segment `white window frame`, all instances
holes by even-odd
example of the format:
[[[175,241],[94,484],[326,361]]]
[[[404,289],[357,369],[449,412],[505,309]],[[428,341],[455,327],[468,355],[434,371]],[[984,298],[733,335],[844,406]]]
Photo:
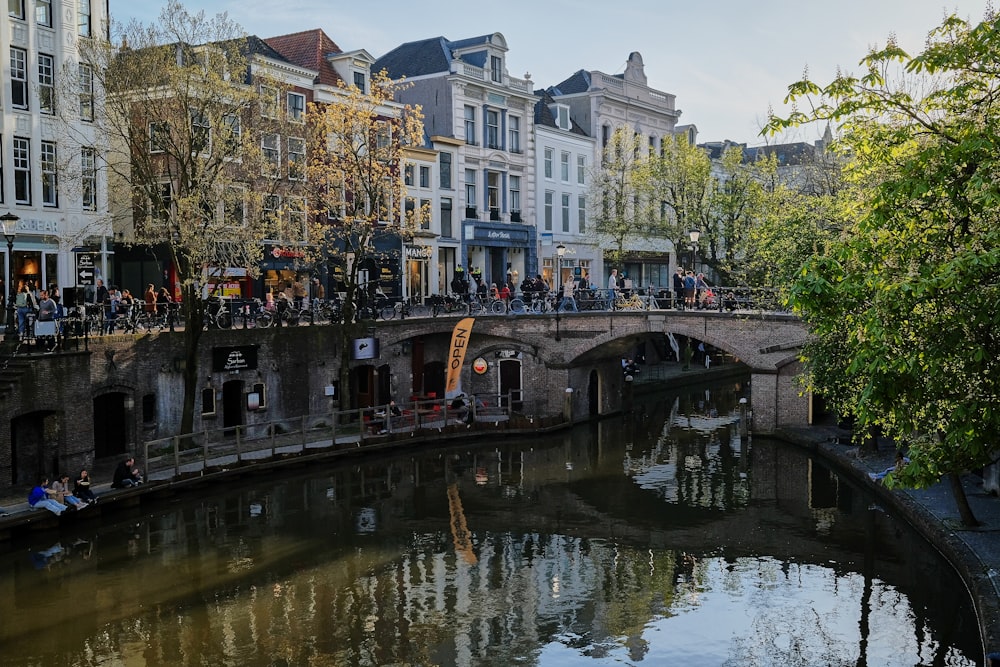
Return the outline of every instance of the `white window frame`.
[[[92,33],[91,26],[91,0],[78,0],[77,34],[82,37],[90,37]]]
[[[58,207],[58,165],[57,146],[55,142],[47,141],[41,141],[40,146],[41,195],[42,205],[46,207]]]
[[[352,76],[353,80],[353,85],[359,89],[362,94],[367,94],[367,79],[368,81],[367,73],[363,71],[354,71]],[[359,83],[359,77],[360,79],[360,86]]]
[[[12,156],[14,175],[14,182],[15,204],[31,205],[31,152],[30,139],[22,137],[13,137],[13,152]]]
[[[467,145],[478,145],[476,134],[476,108],[471,105],[464,105],[465,140]]]
[[[510,175],[508,178],[509,190],[509,206],[512,213],[516,212],[521,213],[521,176]]]
[[[97,151],[93,148],[89,146],[84,146],[80,148],[80,186],[81,204],[85,211],[97,211]]]
[[[78,68],[78,75],[80,114],[80,119],[86,121],[93,122],[95,117],[94,112],[95,101],[94,96],[94,80],[93,67],[88,63],[80,62]]]
[[[500,115],[499,111],[492,109],[486,109],[487,147],[491,149],[497,149],[501,148],[500,143]]]
[[[439,154],[439,173],[440,189],[453,190],[453,171],[454,161],[452,153],[446,151]]]
[[[198,136],[204,134],[206,138],[204,144],[201,148],[201,154],[206,155],[211,153],[213,136],[212,129],[211,120],[206,114],[199,110],[195,109],[189,109],[189,116],[191,125],[192,143],[196,143]]]
[[[39,108],[40,113],[51,115],[55,115],[55,57],[49,54],[39,53],[37,57]]]
[[[288,179],[295,181],[304,181],[306,178],[306,143],[305,139],[297,137],[289,137],[286,141],[286,155]],[[299,163],[302,166],[296,167]]]
[[[561,220],[562,232],[566,233],[570,232],[570,193],[561,193]]]
[[[587,205],[586,206],[587,199],[586,195],[578,195],[578,232],[582,234],[587,231],[586,209]]]
[[[35,0],[35,19],[37,25],[52,28],[52,0]],[[23,7],[23,0],[20,1]]]
[[[520,133],[521,135],[520,124],[521,118],[518,116],[509,115],[508,118],[509,140],[509,144],[508,148],[511,153],[521,153],[521,146]]]
[[[499,56],[492,55],[490,58],[490,73],[491,81],[498,83],[503,83],[503,59]]]
[[[9,17],[21,20],[25,20],[25,0],[8,0],[8,13]]]
[[[11,102],[13,108],[18,109],[25,110],[29,109],[27,66],[27,50],[16,47],[10,47],[10,56]],[[23,101],[20,103],[16,102],[19,99]]]
[[[544,231],[552,232],[553,226],[553,217],[554,213],[553,209],[554,203],[554,191],[546,190],[544,194]]]
[[[554,150],[550,147],[546,147],[544,150],[544,177],[551,180],[553,177],[553,156]]]
[[[288,117],[290,121],[300,123],[305,123],[306,102],[306,98],[304,94],[293,92],[288,92],[286,98]]]
[[[223,207],[224,224],[232,229],[246,227],[247,223],[247,218],[246,214],[247,206],[247,188],[240,185],[232,185],[227,187],[227,195],[223,203]]]
[[[280,92],[277,88],[270,86],[260,85],[261,105],[261,115],[266,118],[277,119],[280,112],[281,105],[280,98]]]
[[[307,210],[305,198],[299,197],[288,197],[287,202],[289,230],[298,229],[299,239],[288,239],[298,241],[305,241],[308,239],[307,218]]]
[[[431,187],[430,167],[425,165],[419,165],[419,187],[427,189]]]
[[[476,177],[476,170],[472,169],[465,169],[465,180],[464,180],[466,200],[466,207],[478,210],[476,195],[477,178]]]
[[[570,180],[570,153],[563,151],[561,154],[561,160],[560,164],[561,172],[561,181],[567,184]]]
[[[263,175],[275,178],[280,177],[281,165],[281,146],[280,135],[276,133],[266,133],[261,136],[261,148],[263,159],[262,169]]]

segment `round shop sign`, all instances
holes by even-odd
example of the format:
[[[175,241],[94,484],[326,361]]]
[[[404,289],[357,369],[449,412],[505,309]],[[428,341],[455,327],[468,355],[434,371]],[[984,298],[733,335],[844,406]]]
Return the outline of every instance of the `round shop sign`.
[[[488,363],[484,358],[480,357],[474,360],[472,366],[475,373],[481,375],[487,372],[488,368]]]

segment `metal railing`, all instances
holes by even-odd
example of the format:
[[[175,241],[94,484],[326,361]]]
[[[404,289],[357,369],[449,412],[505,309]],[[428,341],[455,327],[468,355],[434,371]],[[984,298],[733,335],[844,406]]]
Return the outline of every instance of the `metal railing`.
[[[518,391],[506,394],[469,396],[461,405],[455,399],[415,398],[395,406],[386,405],[309,415],[260,423],[229,426],[149,441],[143,445],[142,460],[147,479],[164,481],[187,475],[202,474],[207,470],[260,463],[281,455],[294,455],[331,449],[356,448],[381,444],[401,434],[416,436],[441,432],[450,427],[483,431],[501,431],[535,425],[541,418],[527,411]]]

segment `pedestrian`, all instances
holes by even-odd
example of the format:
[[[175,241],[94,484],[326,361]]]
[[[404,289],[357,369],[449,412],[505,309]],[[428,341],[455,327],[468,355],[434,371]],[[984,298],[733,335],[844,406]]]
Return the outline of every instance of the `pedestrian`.
[[[51,321],[55,320],[57,309],[57,305],[55,301],[51,299],[47,290],[43,290],[40,295],[40,300],[38,306],[37,321]]]
[[[42,478],[39,483],[30,490],[28,497],[28,504],[33,508],[38,508],[47,509],[58,516],[69,508],[55,499],[56,494],[54,490],[49,487],[49,482],[48,478]]]
[[[78,478],[75,482],[73,491],[74,495],[88,503],[97,503],[97,498],[92,488],[92,483],[88,472],[85,468],[81,472]]]
[[[559,311],[579,312],[575,297],[575,281],[571,280],[564,283],[562,287],[562,296],[558,308]]]
[[[18,335],[23,338],[26,335],[28,315],[33,314],[37,306],[36,302],[28,287],[27,283],[22,283],[15,297],[15,304],[17,316]]]
[[[120,463],[115,470],[111,487],[117,489],[130,488],[138,485],[142,483],[142,479],[140,471],[135,466],[134,457],[128,455],[125,460]]]
[[[148,314],[154,314],[156,311],[156,294],[153,283],[150,283],[145,290],[143,297],[144,303],[144,311]]]
[[[679,309],[683,309],[684,299],[684,270],[681,268],[677,268],[672,280],[672,285],[674,297],[674,308]]]
[[[696,304],[696,280],[692,270],[688,270],[684,278],[685,307],[693,309]]]
[[[59,478],[52,483],[52,489],[54,492],[54,499],[61,503],[78,510],[85,508],[89,504],[72,494],[69,487],[69,474],[62,474]]]

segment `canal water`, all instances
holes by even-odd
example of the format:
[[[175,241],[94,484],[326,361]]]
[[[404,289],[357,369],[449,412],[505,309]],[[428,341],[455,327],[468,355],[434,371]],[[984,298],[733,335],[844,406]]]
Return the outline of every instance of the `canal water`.
[[[422,447],[381,460],[315,464],[310,470],[266,474],[193,490],[187,496],[135,510],[101,526],[85,523],[60,534],[37,534],[0,555],[0,661],[4,665],[384,665],[517,665],[844,666],[978,665],[981,653],[971,599],[955,573],[928,544],[868,495],[802,450],[767,440],[740,438],[738,399],[748,390],[743,381],[636,398],[629,415],[537,438],[471,442],[452,448]]]

